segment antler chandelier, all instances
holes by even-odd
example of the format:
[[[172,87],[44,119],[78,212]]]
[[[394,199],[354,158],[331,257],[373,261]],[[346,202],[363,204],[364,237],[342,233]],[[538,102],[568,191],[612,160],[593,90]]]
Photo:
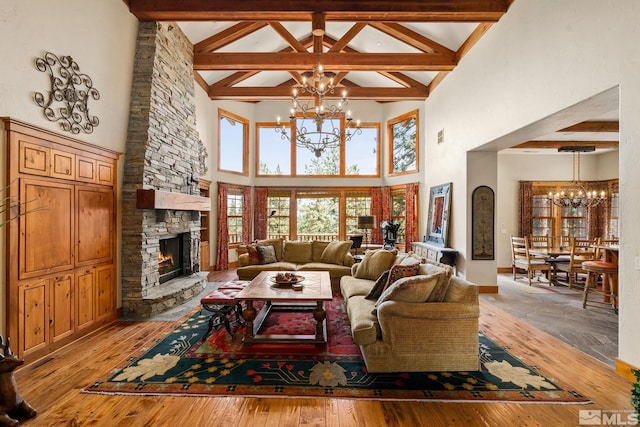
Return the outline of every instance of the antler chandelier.
[[[325,101],[325,96],[334,93],[335,89],[334,78],[325,75],[322,64],[320,64],[313,68],[310,79],[304,76],[299,90],[301,94],[308,94],[314,98],[313,104],[301,103],[298,97],[298,88],[293,88],[292,101],[293,107],[290,112],[289,119],[295,134],[294,139],[289,135],[278,117],[276,123],[276,132],[280,133],[283,140],[287,140],[299,147],[306,148],[314,153],[317,158],[327,149],[339,147],[343,143],[349,142],[353,135],[361,132],[360,121],[356,121],[355,127],[352,127],[353,121],[350,110],[346,112],[344,129],[332,119],[339,119],[344,109],[348,104],[347,91],[343,90],[340,101],[331,105]]]
[[[560,207],[570,207],[574,208],[583,207],[587,208],[596,206],[607,200],[607,193],[603,190],[588,189],[586,185],[580,179],[580,152],[588,152],[596,150],[594,146],[570,146],[557,148],[559,152],[573,152],[573,172],[574,178],[571,185],[567,188],[559,192],[553,193],[549,191],[548,198],[553,204]]]

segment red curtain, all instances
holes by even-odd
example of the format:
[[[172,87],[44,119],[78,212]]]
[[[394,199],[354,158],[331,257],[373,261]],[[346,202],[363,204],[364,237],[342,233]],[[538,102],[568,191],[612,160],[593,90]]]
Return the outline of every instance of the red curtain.
[[[217,254],[216,271],[228,269],[229,264],[228,253],[227,204],[228,190],[227,184],[222,183],[218,183],[218,210],[217,233]]]
[[[519,229],[519,236],[528,236],[532,234],[532,216],[533,194],[533,187],[532,182],[526,181],[520,181],[519,202],[519,216],[520,220]]]
[[[249,244],[252,240],[252,187],[248,186],[243,187],[243,242]]]
[[[371,191],[371,203],[370,214],[376,217],[376,221],[378,224],[384,219],[383,212],[382,192],[382,188],[373,188]],[[379,227],[375,227],[371,232],[371,243],[378,243],[382,242],[382,231]]]
[[[259,187],[254,189],[254,238],[259,240],[266,239],[268,231],[267,228],[267,209],[268,189],[265,187]]]
[[[411,243],[418,241],[416,207],[416,201],[418,186],[414,183],[406,184],[406,198],[405,229],[405,244],[408,249]]]

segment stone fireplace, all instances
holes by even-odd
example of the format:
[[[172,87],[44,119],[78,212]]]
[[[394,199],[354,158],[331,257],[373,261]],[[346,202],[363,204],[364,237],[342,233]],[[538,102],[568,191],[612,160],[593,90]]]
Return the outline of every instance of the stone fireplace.
[[[124,315],[128,317],[146,317],[158,314],[199,294],[207,284],[206,273],[200,273],[200,211],[209,210],[211,205],[209,199],[200,197],[197,185],[202,172],[201,145],[195,126],[195,102],[193,64],[193,47],[176,24],[162,22],[140,22],[139,26],[131,98],[130,117],[124,167],[122,199],[123,222],[122,275],[122,298]],[[178,253],[167,254],[170,237],[174,239],[171,250]]]

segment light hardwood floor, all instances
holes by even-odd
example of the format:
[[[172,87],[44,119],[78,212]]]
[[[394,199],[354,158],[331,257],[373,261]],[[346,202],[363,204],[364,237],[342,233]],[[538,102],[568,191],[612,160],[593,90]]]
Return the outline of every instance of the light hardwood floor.
[[[15,375],[23,398],[40,411],[38,417],[21,425],[30,426],[299,426],[577,426],[580,409],[629,410],[631,383],[616,374],[612,368],[482,300],[480,327],[497,342],[509,346],[512,353],[522,356],[527,363],[541,367],[543,373],[568,385],[590,398],[594,403],[585,405],[563,404],[463,403],[369,401],[341,399],[289,399],[277,398],[125,396],[82,394],[80,389],[105,376],[118,363],[171,329],[173,322],[118,322],[21,369]],[[233,271],[213,273],[209,280],[221,281],[236,277]]]

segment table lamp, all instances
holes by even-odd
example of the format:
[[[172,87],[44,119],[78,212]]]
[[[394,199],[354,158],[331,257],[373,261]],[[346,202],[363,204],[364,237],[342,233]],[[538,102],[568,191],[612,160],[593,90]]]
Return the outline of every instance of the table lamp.
[[[365,251],[368,245],[368,230],[374,229],[376,221],[376,216],[357,216],[357,228],[365,230]]]

